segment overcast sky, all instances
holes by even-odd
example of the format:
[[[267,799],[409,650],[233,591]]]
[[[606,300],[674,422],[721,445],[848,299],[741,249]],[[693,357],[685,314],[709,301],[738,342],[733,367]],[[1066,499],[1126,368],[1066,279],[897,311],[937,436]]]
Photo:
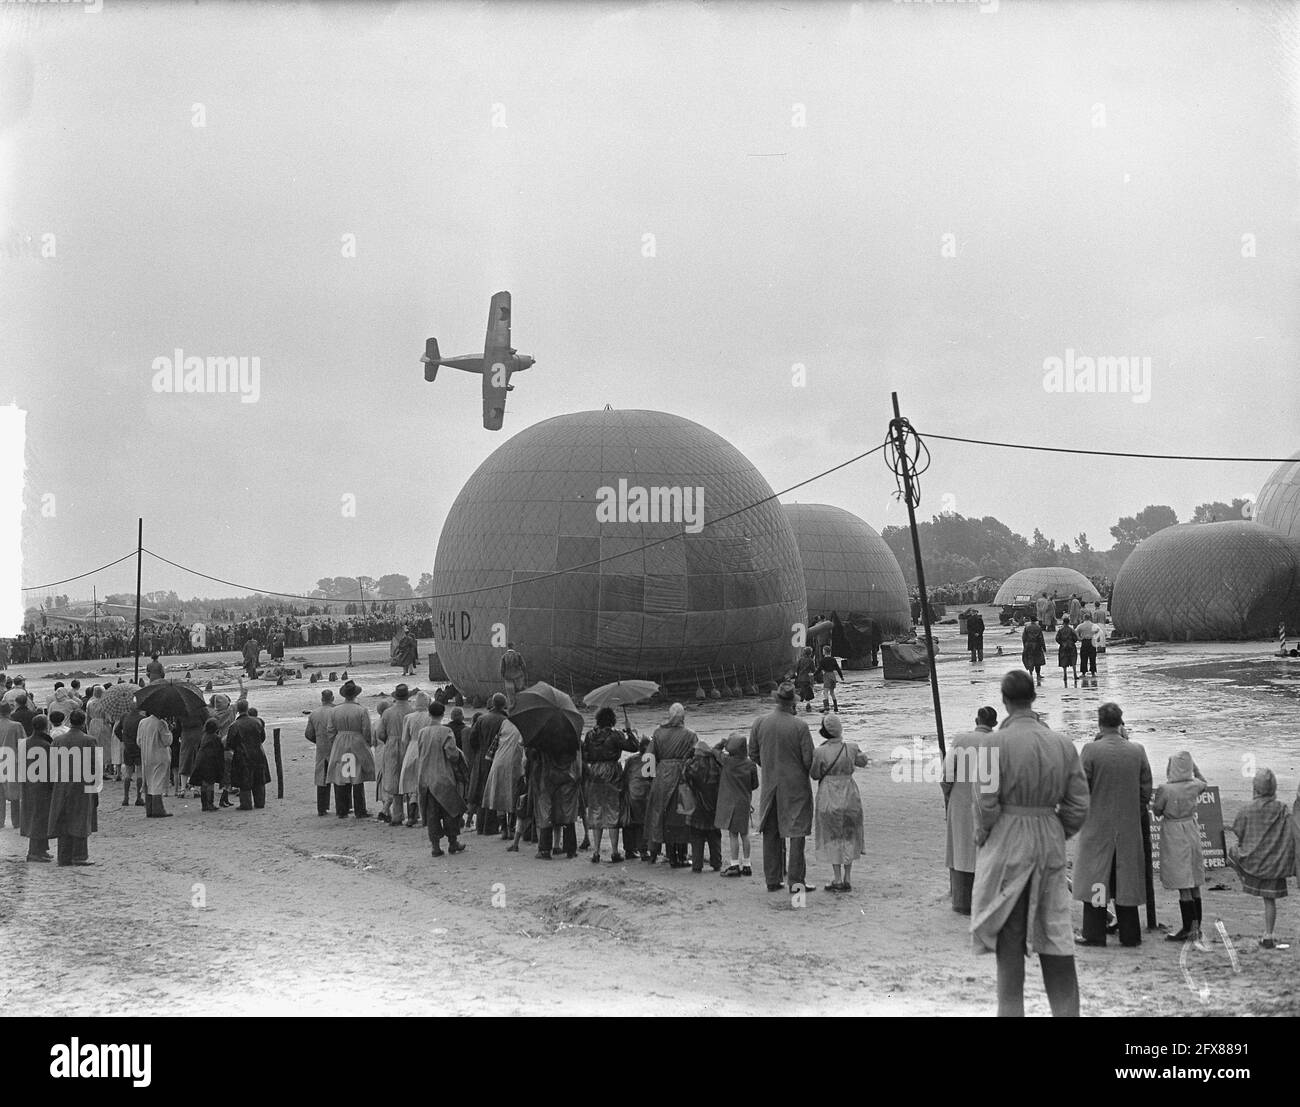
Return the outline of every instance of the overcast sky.
[[[556,414],[602,406],[663,409],[697,420],[735,443],[778,490],[880,442],[887,429],[891,388],[921,431],[1135,451],[1287,456],[1300,447],[1296,7],[1261,3],[947,3],[685,5],[150,4],[105,0],[101,8],[4,4],[0,84],[0,401],[27,409],[23,583],[58,580],[128,552],[143,514],[146,547],[237,583],[297,592],[324,575],[430,571],[444,514],[474,467],[512,434]],[[1254,494],[1273,466],[1086,460],[935,443],[920,513],[994,514],[1020,532],[1110,546],[1109,525],[1149,503],[1170,503],[1184,519],[1199,501]],[[512,290],[515,346],[538,359],[511,394],[502,433],[481,429],[479,379],[448,370],[426,385],[418,359],[430,334],[451,354],[481,351],[489,297]],[[157,394],[152,362],[175,351],[260,358],[260,396]],[[1066,355],[1150,358],[1150,397],[1047,393],[1043,363]],[[878,455],[788,497],[845,506],[878,529],[906,518]],[[233,591],[147,560],[144,588],[212,596]],[[134,587],[132,565],[97,577],[100,594]],[[89,596],[91,580],[58,590]]]

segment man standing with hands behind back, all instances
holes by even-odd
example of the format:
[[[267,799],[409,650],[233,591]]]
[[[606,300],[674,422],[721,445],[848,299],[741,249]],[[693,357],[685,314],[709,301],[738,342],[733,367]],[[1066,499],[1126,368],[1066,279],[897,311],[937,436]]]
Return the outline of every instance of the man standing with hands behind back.
[[[763,864],[768,891],[779,891],[786,876],[791,890],[798,884],[806,892],[814,889],[806,884],[805,839],[812,832],[813,798],[809,776],[813,760],[814,749],[808,725],[796,715],[794,685],[784,681],[775,692],[775,705],[769,714],[760,717],[752,724],[748,746],[749,756],[761,769],[761,795],[758,824],[763,836]],[[788,874],[785,840],[789,839]]]
[[[1004,676],[1000,689],[1008,717],[984,739],[996,766],[996,781],[981,782],[976,798],[976,868],[972,897],[971,930],[977,951],[996,950],[997,961],[998,1016],[1024,1016],[1025,957],[1032,951],[1039,955],[1045,988],[1054,1016],[1079,1016],[1079,999],[1066,868],[1066,839],[1078,832],[1089,813],[1089,789],[1074,744],[1042,723],[1031,706],[1036,696],[1033,678],[1025,671],[1015,669]]]

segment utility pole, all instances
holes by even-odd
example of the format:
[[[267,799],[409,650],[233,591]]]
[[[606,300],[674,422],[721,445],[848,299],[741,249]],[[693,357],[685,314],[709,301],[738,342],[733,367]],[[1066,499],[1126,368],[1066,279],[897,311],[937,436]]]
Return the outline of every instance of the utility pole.
[[[921,610],[924,629],[939,750],[941,757],[946,757],[946,750],[928,599],[913,501],[919,501],[914,489],[912,468],[906,453],[906,436],[911,426],[901,417],[898,396],[894,391],[892,398],[894,417],[889,426],[896,450],[895,466],[902,483],[907,509],[920,597]]]
[[[135,617],[135,661],[134,682],[139,686],[141,642],[140,632],[141,610],[142,554],[142,533],[143,521],[141,516],[138,521],[137,570]]]

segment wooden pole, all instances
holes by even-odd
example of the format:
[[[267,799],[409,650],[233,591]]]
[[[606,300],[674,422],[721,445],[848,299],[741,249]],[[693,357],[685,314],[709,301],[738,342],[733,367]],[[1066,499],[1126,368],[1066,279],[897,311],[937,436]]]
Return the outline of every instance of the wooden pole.
[[[139,686],[141,642],[140,630],[141,610],[142,551],[142,531],[143,521],[141,516],[138,520],[137,573],[136,603],[135,608],[135,659],[134,682]]]
[[[938,743],[941,757],[946,757],[946,749],[929,608],[913,501],[913,489],[910,470],[906,464],[906,443],[897,392],[892,394],[894,418],[891,424],[897,453],[896,462],[901,472],[908,515],[920,596],[922,618],[925,636]]]
[[[273,730],[273,749],[277,780],[277,799],[284,799],[284,782],[281,747],[281,728],[276,726]]]
[[[1150,809],[1144,806],[1141,810],[1141,821],[1144,855],[1146,911],[1147,930],[1154,930],[1157,926],[1153,869],[1153,848],[1152,843]]]

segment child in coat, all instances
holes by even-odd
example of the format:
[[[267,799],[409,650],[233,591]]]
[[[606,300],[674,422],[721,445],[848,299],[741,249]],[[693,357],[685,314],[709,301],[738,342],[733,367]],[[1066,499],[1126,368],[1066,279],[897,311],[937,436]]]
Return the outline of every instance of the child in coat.
[[[1268,769],[1260,769],[1254,777],[1252,801],[1238,813],[1230,830],[1238,842],[1228,850],[1228,861],[1241,878],[1244,891],[1264,900],[1265,934],[1258,944],[1265,949],[1287,949],[1290,945],[1276,941],[1274,934],[1276,919],[1276,900],[1287,895],[1287,879],[1296,873],[1295,849],[1290,814],[1286,806],[1276,799],[1277,783],[1274,773]]]
[[[653,862],[654,858],[644,837],[644,826],[648,798],[653,782],[645,773],[650,737],[642,737],[639,741],[639,750],[624,763],[624,786],[626,798],[626,818],[623,835],[625,851],[629,857],[638,856],[644,861]]]
[[[1178,932],[1165,935],[1168,941],[1200,940],[1202,912],[1201,887],[1204,882],[1204,867],[1199,825],[1195,816],[1199,795],[1209,787],[1204,781],[1196,778],[1194,762],[1189,752],[1181,751],[1170,758],[1167,767],[1167,782],[1156,789],[1152,802],[1152,814],[1162,817],[1160,841],[1160,879],[1165,888],[1178,891],[1182,926]]]
[[[726,755],[722,760],[715,823],[719,831],[728,831],[730,839],[730,863],[720,875],[727,877],[752,876],[753,871],[750,862],[750,826],[752,807],[752,795],[759,785],[758,768],[748,755],[747,738],[744,734],[736,734],[727,739],[724,746]]]

